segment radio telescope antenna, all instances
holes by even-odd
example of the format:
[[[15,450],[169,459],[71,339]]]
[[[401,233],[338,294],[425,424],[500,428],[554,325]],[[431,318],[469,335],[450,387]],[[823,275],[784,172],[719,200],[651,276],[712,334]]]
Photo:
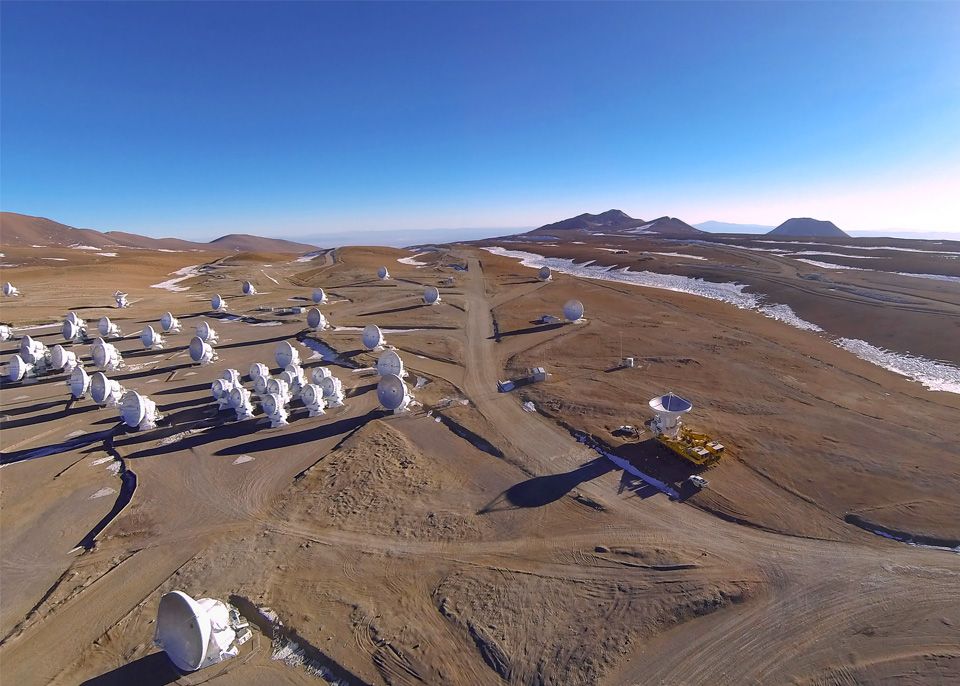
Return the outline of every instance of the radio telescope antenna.
[[[76,353],[66,350],[63,346],[58,344],[51,349],[50,358],[51,368],[64,371],[70,374],[79,364]]]
[[[213,347],[198,336],[194,336],[189,343],[189,353],[192,361],[203,365],[211,363],[218,358],[217,354]]]
[[[538,279],[545,282],[547,281],[551,281],[552,277],[550,268],[546,266],[542,266],[538,271]]]
[[[239,652],[239,646],[246,642],[252,635],[247,623],[243,620],[236,609],[220,601],[204,597],[197,601],[181,591],[173,591],[161,596],[156,623],[155,644],[163,650],[178,669],[185,672],[195,671],[237,656]]]
[[[370,350],[377,350],[382,348],[385,344],[385,340],[379,327],[373,324],[371,324],[364,327],[361,337],[363,345]]]
[[[105,316],[98,321],[98,331],[102,338],[122,338],[123,334],[118,325],[111,321],[109,317]]]
[[[671,437],[676,437],[681,425],[679,417],[694,408],[691,402],[671,392],[654,398],[649,401],[649,405],[655,413],[655,418],[651,425],[653,431],[656,436],[661,434]]]
[[[211,386],[211,394],[217,402],[219,411],[230,407],[230,391],[236,386],[228,380],[223,378],[219,378],[214,380]]]
[[[136,430],[151,430],[155,428],[158,421],[162,420],[162,415],[156,410],[156,403],[144,395],[132,390],[128,390],[122,396],[119,407],[120,417],[127,426]]]
[[[388,270],[386,266],[381,266],[377,272],[378,278],[381,280],[387,280],[391,278]]]
[[[328,323],[324,315],[318,308],[314,307],[309,309],[307,315],[307,322],[309,327],[316,331],[324,330],[327,327]]]
[[[207,343],[214,344],[218,343],[218,334],[205,320],[196,326],[196,336]]]
[[[319,384],[321,379],[324,378],[333,376],[332,372],[328,368],[324,367],[318,367],[313,370],[312,375],[312,379],[314,383]]]
[[[319,304],[327,302],[327,297],[324,289],[320,288],[313,289],[312,299],[315,304]]]
[[[171,312],[165,312],[160,319],[160,325],[164,333],[177,333],[181,331],[181,323]]]
[[[9,340],[14,337],[14,333],[13,328],[8,325],[4,324],[0,324],[0,341],[5,341]]]
[[[118,349],[112,344],[106,342],[101,338],[97,338],[91,346],[91,354],[94,365],[101,370],[114,371],[118,369],[124,365],[122,356]]]
[[[283,371],[280,376],[267,379],[266,384],[266,396],[275,395],[283,400],[285,405],[289,403],[292,399],[292,395],[291,390],[287,382],[283,377]]]
[[[77,366],[72,372],[70,377],[67,383],[70,388],[71,394],[74,399],[80,399],[86,394],[90,387],[91,380],[89,376],[82,366]]]
[[[569,300],[564,304],[563,309],[564,317],[570,322],[577,322],[582,319],[584,312],[583,304],[578,300]]]
[[[21,294],[18,288],[16,288],[13,284],[9,282],[5,282],[3,285],[2,290],[3,295],[7,297],[13,297],[18,296]]]
[[[236,417],[239,422],[253,417],[253,409],[250,391],[245,388],[241,385],[236,385],[229,391],[229,404],[236,412]]]
[[[19,381],[26,377],[37,376],[37,371],[34,363],[28,362],[19,354],[15,354],[8,360],[7,367],[7,378],[11,381]]]
[[[242,286],[242,293],[247,296],[256,295],[257,291],[254,285],[249,281],[243,281]]]
[[[391,410],[396,414],[404,411],[408,406],[412,398],[409,393],[406,386],[400,377],[392,374],[388,374],[381,377],[377,387],[377,396],[380,403],[386,410]]]
[[[322,391],[324,399],[328,407],[335,407],[344,405],[344,401],[345,395],[342,386],[341,380],[331,375],[319,378],[317,382]]]
[[[49,357],[49,350],[46,345],[28,335],[24,335],[20,340],[19,355],[25,361],[34,365]]]
[[[218,294],[215,294],[211,299],[211,307],[214,312],[222,312],[227,310],[227,306],[224,299]]]
[[[151,325],[147,325],[142,331],[140,337],[142,343],[146,349],[163,349],[165,343],[163,337],[158,333],[154,329]]]
[[[128,299],[128,294],[117,290],[114,295],[115,303],[117,308],[126,308],[130,306]]]
[[[241,376],[238,370],[231,368],[229,368],[224,371],[221,378],[222,378],[228,381],[233,385],[242,385]]]
[[[267,378],[270,376],[270,371],[266,364],[260,363],[253,363],[249,369],[249,375],[252,381],[260,377]]]
[[[390,375],[394,375],[403,378],[406,374],[402,360],[396,350],[388,349],[381,354],[376,363],[376,370],[381,376]]]
[[[61,332],[64,340],[72,342],[83,342],[87,337],[87,333],[84,320],[74,321],[69,319],[65,319],[62,325]]]
[[[108,379],[104,373],[100,372],[96,372],[90,378],[90,391],[92,400],[97,404],[101,406],[117,406],[125,391],[118,381]]]
[[[424,303],[428,305],[435,305],[441,301],[439,289],[433,286],[429,286],[425,288],[423,297]]]
[[[289,378],[284,377],[290,386],[294,397],[299,397],[303,387],[307,383],[303,368],[298,364],[290,364],[285,367],[283,373],[289,375]]]
[[[323,390],[319,385],[313,384],[305,384],[302,389],[300,395],[300,399],[308,410],[309,416],[313,417],[325,414],[324,409],[326,405],[323,396]]]
[[[289,341],[282,341],[277,346],[275,350],[275,359],[278,367],[285,368],[289,365],[293,364],[300,365],[300,359],[299,353]]]
[[[264,412],[270,420],[272,429],[287,425],[288,412],[285,406],[285,399],[277,395],[269,393],[262,398],[262,405]],[[274,378],[270,381],[276,381]]]

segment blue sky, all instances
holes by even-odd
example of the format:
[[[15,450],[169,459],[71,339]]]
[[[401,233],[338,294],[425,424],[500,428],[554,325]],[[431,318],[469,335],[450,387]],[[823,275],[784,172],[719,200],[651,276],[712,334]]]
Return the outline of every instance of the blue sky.
[[[37,3],[2,2],[0,204],[4,210],[43,215],[77,226],[207,238],[234,230],[289,236],[395,229],[534,226],[578,213],[617,207],[643,219],[668,214],[694,223],[706,220],[776,224],[792,215],[832,219],[844,229],[960,230],[960,3],[727,3],[615,4]]]

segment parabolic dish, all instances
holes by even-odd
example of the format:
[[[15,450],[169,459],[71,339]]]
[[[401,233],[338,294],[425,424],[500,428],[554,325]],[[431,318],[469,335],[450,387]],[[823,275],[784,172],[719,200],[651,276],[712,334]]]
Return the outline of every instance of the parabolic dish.
[[[24,359],[31,358],[35,355],[38,347],[37,342],[30,335],[25,335],[21,338],[20,345],[20,354]]]
[[[20,355],[14,354],[8,362],[7,369],[7,376],[12,381],[19,381],[23,379],[30,367]]]
[[[383,344],[383,339],[381,331],[379,327],[373,324],[371,324],[364,327],[362,331],[362,342],[364,346],[371,350]]]
[[[235,409],[240,407],[245,403],[244,390],[242,387],[233,386],[229,392],[229,397],[230,407]]]
[[[307,322],[309,327],[315,330],[323,329],[326,325],[326,318],[318,308],[309,308],[307,315]]]
[[[289,341],[281,341],[275,349],[275,359],[279,368],[284,368],[289,365],[295,363],[299,363],[299,354]]]
[[[76,399],[84,395],[90,387],[90,377],[82,367],[76,367],[71,374],[69,382],[72,396]]]
[[[301,400],[307,407],[316,405],[323,399],[323,392],[318,385],[312,384],[305,384],[301,392]]]
[[[542,266],[538,271],[538,278],[543,281],[548,280],[551,276],[551,270],[546,266]]]
[[[95,366],[101,368],[106,368],[114,356],[115,347],[107,343],[103,343],[100,345],[96,345],[92,346],[92,358]]]
[[[401,378],[393,374],[389,374],[382,377],[379,382],[377,388],[377,396],[380,403],[383,407],[389,410],[394,410],[402,406],[407,398],[407,390],[405,385]]]
[[[318,367],[313,370],[312,374],[312,378],[314,382],[319,383],[319,380],[323,378],[332,377],[333,375],[329,368],[325,367]]]
[[[331,376],[325,376],[327,377],[322,377],[318,380],[318,384],[322,390],[324,398],[330,398],[337,394],[337,386],[335,378]]]
[[[223,298],[219,294],[215,294],[211,299],[211,306],[214,311],[219,311],[225,308],[225,302]]]
[[[51,348],[51,366],[55,369],[61,370],[67,365],[69,358],[67,351],[62,347],[64,346],[58,344]]]
[[[214,337],[215,333],[214,331],[206,321],[203,321],[197,326],[196,331],[198,337],[205,341],[210,341]]]
[[[376,366],[377,371],[381,376],[392,375],[401,377],[403,372],[403,363],[398,353],[394,350],[386,350],[380,356],[377,361]]]
[[[140,338],[142,343],[146,348],[151,348],[157,341],[158,336],[152,326],[148,325],[142,330]]]
[[[146,405],[143,397],[138,392],[131,390],[127,390],[123,395],[120,402],[120,414],[121,418],[127,426],[134,428],[139,427],[141,423],[146,417]]]
[[[174,591],[164,595],[161,599],[157,617],[156,640],[174,664],[183,671],[194,671],[204,662],[211,632],[211,625],[207,614],[199,604],[181,591]]]
[[[230,391],[234,385],[229,381],[222,378],[218,378],[211,384],[211,394],[215,399],[219,399]]]
[[[265,364],[261,363],[253,363],[249,370],[249,375],[253,381],[254,380],[259,377],[268,377],[270,373],[269,368]]]
[[[312,297],[313,302],[318,304],[321,303],[326,302],[326,294],[322,288],[318,288],[313,290]]]
[[[243,281],[242,286],[242,290],[243,294],[247,295],[251,295],[256,293],[255,287],[253,285],[250,281]]]
[[[222,376],[222,378],[228,381],[232,385],[238,385],[241,383],[241,379],[239,371],[235,369],[230,368],[225,370]]]
[[[96,372],[90,378],[90,387],[91,397],[97,404],[101,405],[105,404],[108,395],[112,389],[112,385],[107,377],[101,372]]]
[[[289,386],[286,380],[282,378],[282,372],[280,377],[272,377],[266,380],[266,389],[267,395],[275,395],[281,398],[286,397],[289,387]]]
[[[79,325],[83,324],[83,320],[73,311],[69,311],[65,317],[65,321],[70,321],[75,323]]]
[[[382,280],[389,278],[389,274],[388,270],[384,265],[378,268],[377,275]]]
[[[584,312],[584,305],[578,300],[571,299],[566,302],[563,307],[564,316],[568,321],[573,322],[580,320],[583,316]]]
[[[3,290],[2,291],[5,296],[9,296],[16,292],[16,288],[9,282],[5,282],[3,286]]]
[[[263,397],[262,404],[263,408],[266,415],[271,416],[278,414],[278,411],[283,408],[283,401],[277,394],[268,394]]]
[[[672,393],[671,393],[649,400],[649,406],[656,412],[684,413],[690,411],[693,406],[691,402],[683,398]]]
[[[263,376],[258,376],[253,378],[253,384],[254,390],[257,394],[261,396],[266,393],[267,385],[267,381],[271,378],[267,375]]]
[[[212,349],[210,345],[204,341],[198,336],[194,336],[189,343],[189,352],[191,359],[195,362],[200,362],[212,357]]]
[[[426,304],[433,304],[439,301],[440,295],[439,290],[435,287],[429,286],[425,288],[423,299]]]
[[[112,323],[108,316],[104,316],[99,320],[98,325],[98,330],[101,336],[107,336],[111,335],[112,329]]]
[[[68,341],[76,340],[80,335],[80,327],[76,322],[69,320],[64,320],[61,331],[64,339]]]
[[[161,328],[166,332],[168,332],[178,324],[177,319],[173,316],[171,312],[165,312],[162,316],[160,320]]]

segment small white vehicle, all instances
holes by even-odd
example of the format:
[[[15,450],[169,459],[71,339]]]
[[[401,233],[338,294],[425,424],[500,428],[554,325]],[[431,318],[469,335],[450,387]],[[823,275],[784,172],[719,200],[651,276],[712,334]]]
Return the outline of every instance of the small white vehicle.
[[[691,475],[687,480],[688,483],[696,489],[700,490],[708,486],[708,481],[702,477],[698,475]]]

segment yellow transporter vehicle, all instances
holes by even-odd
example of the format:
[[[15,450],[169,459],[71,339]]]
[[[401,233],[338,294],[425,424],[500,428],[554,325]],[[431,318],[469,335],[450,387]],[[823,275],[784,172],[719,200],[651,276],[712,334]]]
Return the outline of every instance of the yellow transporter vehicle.
[[[650,428],[659,442],[683,459],[702,467],[707,467],[717,463],[724,453],[724,446],[706,434],[695,432],[685,427],[679,419],[680,415],[690,411],[693,406],[691,402],[671,392],[648,401],[656,416],[650,423]]]

